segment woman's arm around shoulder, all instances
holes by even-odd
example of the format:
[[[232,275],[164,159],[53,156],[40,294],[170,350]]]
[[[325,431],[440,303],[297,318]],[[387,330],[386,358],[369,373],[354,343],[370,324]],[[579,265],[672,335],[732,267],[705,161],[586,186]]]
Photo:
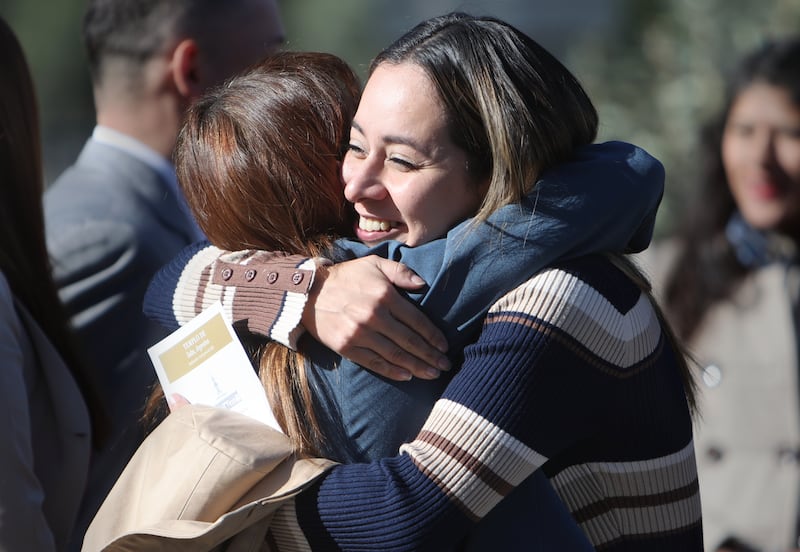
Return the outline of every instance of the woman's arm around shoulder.
[[[620,310],[650,321],[649,310],[632,282],[616,293],[620,278],[601,256],[593,256],[598,260],[578,261],[567,269],[555,268],[543,271],[496,302],[488,315],[478,341],[466,349],[464,365],[453,378],[414,441],[402,447],[400,456],[374,463],[337,466],[310,493],[299,496],[294,504],[296,519],[314,549],[363,549],[370,546],[404,550],[434,550],[455,545],[473,523],[483,518],[503,497],[538,469],[548,465],[551,475],[571,467],[577,474],[613,458],[621,461],[613,466],[663,466],[663,442],[631,450],[621,446],[610,452],[594,444],[603,428],[616,427],[612,409],[600,409],[597,405],[617,402],[617,396],[605,397],[596,387],[597,382],[621,397],[629,393],[610,372],[615,356],[605,358],[610,345],[620,340],[619,326],[605,322]],[[663,541],[678,549],[687,542],[701,547],[698,494],[683,496],[682,482],[659,472],[653,475],[669,487],[662,490],[673,498],[658,507],[675,514],[656,524],[638,528],[647,534],[619,534],[620,539]],[[659,337],[644,324],[634,346],[625,346],[621,371],[659,365]],[[686,447],[691,447],[691,427],[687,410],[684,417],[669,416],[678,426],[664,458],[683,458]],[[672,460],[677,474],[692,473],[693,457],[690,453],[683,461]],[[608,544],[603,532],[589,534],[595,544]],[[597,493],[587,498],[598,503],[615,497]],[[634,348],[640,357],[632,367],[628,365]],[[576,516],[577,504],[568,504]],[[638,471],[633,477],[649,477]],[[676,409],[686,405],[678,399]]]
[[[250,250],[235,252],[224,251],[206,242],[198,242],[187,247],[172,261],[158,272],[151,281],[144,299],[144,313],[169,329],[177,329],[215,302],[219,302],[240,330],[270,338],[293,348],[300,333],[299,322],[319,262],[306,257],[273,252]]]

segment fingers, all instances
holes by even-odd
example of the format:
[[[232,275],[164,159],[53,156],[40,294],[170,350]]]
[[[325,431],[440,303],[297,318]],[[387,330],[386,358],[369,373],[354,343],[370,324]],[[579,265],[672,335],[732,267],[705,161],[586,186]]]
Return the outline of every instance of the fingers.
[[[398,294],[397,300],[392,302],[390,309],[393,319],[398,323],[387,330],[395,342],[409,352],[434,364],[437,359],[441,358],[442,354],[448,352],[448,344],[445,336],[442,332],[419,308],[416,304],[410,302]]]
[[[346,342],[354,346],[345,352],[345,356],[369,369],[392,379],[405,380],[412,376],[423,379],[436,379],[442,371],[450,370],[451,364],[444,352],[447,348],[447,343],[443,335],[433,323],[413,304],[392,289],[383,299],[383,308],[358,314],[352,311],[350,319],[361,319],[362,323],[353,328],[353,334]]]
[[[437,352],[445,353],[449,348],[444,334],[421,312],[417,306],[401,299],[391,305],[391,312],[395,319],[411,331],[406,331],[400,326],[396,326],[389,331],[398,333],[393,340],[410,353],[419,357],[435,365],[440,356]],[[416,289],[426,284],[424,280],[404,264],[378,257],[373,257],[376,265],[392,284],[405,289]]]
[[[407,381],[413,378],[413,373],[399,366],[391,364],[372,350],[363,348],[355,348],[347,356],[349,359],[372,372],[392,380],[399,381]]]
[[[402,264],[372,256],[339,264],[326,269],[315,283],[307,305],[313,307],[303,318],[304,327],[318,340],[339,354],[381,375],[396,380],[406,380],[412,377],[431,379],[438,377],[441,371],[450,369],[450,363],[446,356],[447,344],[444,334],[417,307],[398,292],[394,285],[400,285],[408,289],[418,288],[425,283],[412,271]]]
[[[437,379],[441,375],[441,370],[432,367],[387,340],[383,345],[376,344],[368,348],[356,348],[348,352],[348,358],[365,368],[375,373],[396,381],[407,381],[414,377],[429,380]]]
[[[166,396],[167,403],[169,407],[170,411],[174,411],[183,406],[191,404],[185,397],[177,393],[173,393],[170,395]]]
[[[392,284],[401,288],[413,290],[426,285],[425,281],[413,271],[404,264],[379,257],[375,256],[369,258],[374,262],[376,267],[381,271]]]
[[[398,294],[395,300],[403,303],[399,309],[386,305],[377,312],[369,309],[362,311],[356,308],[347,309],[347,321],[336,322],[337,341],[328,340],[328,346],[343,356],[370,370],[393,380],[404,381],[414,377],[425,379],[437,379],[441,372],[450,369],[450,362],[445,355],[426,341],[410,327],[398,321],[392,314],[392,310],[405,311],[408,307],[414,311],[408,319],[421,317],[426,324],[431,324],[418,310]]]

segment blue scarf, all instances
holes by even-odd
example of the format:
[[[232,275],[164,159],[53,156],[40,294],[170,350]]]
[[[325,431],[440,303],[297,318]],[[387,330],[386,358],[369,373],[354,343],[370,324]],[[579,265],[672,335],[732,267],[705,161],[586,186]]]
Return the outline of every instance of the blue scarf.
[[[762,231],[754,228],[747,223],[739,211],[735,211],[725,227],[725,236],[732,246],[737,260],[744,266],[750,268],[758,268],[776,262],[790,264],[797,261],[797,247],[787,238],[772,232]]]

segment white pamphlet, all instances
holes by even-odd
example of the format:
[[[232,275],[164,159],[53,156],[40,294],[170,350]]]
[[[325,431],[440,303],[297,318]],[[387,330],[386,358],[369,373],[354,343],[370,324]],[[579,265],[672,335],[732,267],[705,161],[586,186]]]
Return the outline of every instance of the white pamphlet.
[[[189,403],[206,405],[233,410],[254,418],[282,432],[274,416],[263,387],[245,351],[223,311],[221,304],[217,302],[180,328],[148,349],[149,354],[166,397],[176,394],[186,399]]]

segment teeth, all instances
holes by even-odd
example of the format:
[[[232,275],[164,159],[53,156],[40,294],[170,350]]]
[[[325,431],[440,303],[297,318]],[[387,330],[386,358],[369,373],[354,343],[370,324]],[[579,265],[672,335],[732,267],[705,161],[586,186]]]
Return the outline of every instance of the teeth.
[[[364,230],[369,231],[387,231],[394,227],[396,224],[389,221],[367,218],[363,216],[359,218],[359,227]]]

